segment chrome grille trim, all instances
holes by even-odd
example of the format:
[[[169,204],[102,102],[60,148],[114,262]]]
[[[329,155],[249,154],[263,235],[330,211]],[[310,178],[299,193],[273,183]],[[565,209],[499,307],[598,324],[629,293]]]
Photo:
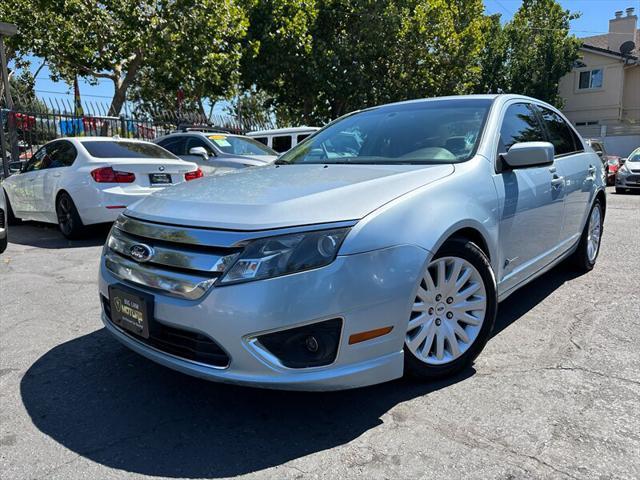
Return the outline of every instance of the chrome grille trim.
[[[115,227],[127,233],[141,237],[160,240],[174,243],[225,248],[236,248],[244,246],[247,242],[255,239],[300,232],[349,227],[355,225],[357,221],[348,221],[265,230],[251,231],[219,230],[160,224],[149,222],[124,215],[121,215],[115,223]]]
[[[233,252],[229,252],[231,258],[227,255],[218,254],[204,250],[182,249],[177,245],[153,244],[154,254],[150,263],[174,268],[221,274],[225,267],[234,256]],[[108,240],[108,247],[112,250],[126,257],[130,257],[131,248],[136,244],[140,244],[140,240],[125,233],[118,228],[114,228],[111,233]]]
[[[211,287],[217,278],[180,273],[173,271],[168,271],[138,263],[111,251],[107,250],[104,255],[105,267],[115,276],[126,281],[149,288],[159,290],[168,295],[194,300],[201,298]]]

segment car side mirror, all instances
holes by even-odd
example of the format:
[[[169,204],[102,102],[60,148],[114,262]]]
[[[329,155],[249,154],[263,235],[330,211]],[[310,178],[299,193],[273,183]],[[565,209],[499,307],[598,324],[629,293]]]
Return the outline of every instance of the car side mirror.
[[[191,155],[195,155],[200,156],[204,159],[206,160],[209,158],[209,154],[205,148],[200,146],[196,146],[198,147],[193,147],[189,149],[189,154]]]
[[[554,146],[548,142],[522,142],[511,145],[507,153],[500,154],[502,159],[510,168],[522,168],[545,165],[552,164],[554,159]]]

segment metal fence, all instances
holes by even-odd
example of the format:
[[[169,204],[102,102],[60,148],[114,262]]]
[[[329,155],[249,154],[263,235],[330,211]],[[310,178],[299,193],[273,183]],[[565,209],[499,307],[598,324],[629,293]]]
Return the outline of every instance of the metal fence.
[[[23,162],[29,159],[38,148],[49,141],[62,137],[77,136],[118,136],[122,138],[133,138],[149,140],[189,127],[194,128],[208,128],[240,134],[253,130],[266,129],[275,127],[269,122],[256,122],[249,118],[239,118],[229,115],[221,114],[205,115],[197,111],[154,111],[137,108],[135,115],[130,113],[129,109],[125,109],[125,114],[116,117],[108,115],[108,107],[102,103],[84,102],[81,109],[74,108],[73,102],[62,99],[27,99],[14,97],[14,107],[10,109],[0,107],[0,176],[7,175],[18,169]]]

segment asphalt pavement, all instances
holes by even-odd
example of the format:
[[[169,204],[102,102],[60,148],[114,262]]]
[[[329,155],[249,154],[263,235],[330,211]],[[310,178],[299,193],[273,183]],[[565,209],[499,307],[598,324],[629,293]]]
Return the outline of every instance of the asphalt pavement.
[[[0,258],[0,479],[83,479],[216,478],[243,476],[250,478],[434,478],[574,478],[579,479],[640,478],[640,195],[617,195],[610,191],[601,254],[595,270],[581,277],[562,265],[522,289],[500,305],[495,334],[472,368],[447,382],[427,383],[405,380],[344,392],[320,393],[291,393],[221,385],[194,379],[154,364],[122,347],[101,328],[97,286],[98,261],[107,230],[98,228],[87,241],[66,242],[54,227],[31,223],[10,229],[10,247]]]

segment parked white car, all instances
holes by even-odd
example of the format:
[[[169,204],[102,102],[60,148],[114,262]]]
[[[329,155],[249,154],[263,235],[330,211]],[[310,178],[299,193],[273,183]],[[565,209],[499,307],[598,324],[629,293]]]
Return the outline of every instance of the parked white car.
[[[7,215],[7,211],[6,200],[4,192],[2,188],[0,188],[0,253],[2,253],[6,250],[8,242],[8,234]]]
[[[269,147],[279,153],[286,152],[320,129],[317,127],[310,127],[305,126],[301,127],[285,128],[250,132],[245,135],[251,137]]]
[[[74,137],[55,140],[41,147],[23,167],[20,172],[4,180],[2,185],[7,197],[7,216],[9,223],[21,220],[32,220],[58,224],[61,231],[67,238],[76,238],[82,234],[85,225],[113,222],[123,210],[138,200],[167,186],[202,177],[202,172],[195,163],[185,161],[153,143],[137,140],[106,137]]]

